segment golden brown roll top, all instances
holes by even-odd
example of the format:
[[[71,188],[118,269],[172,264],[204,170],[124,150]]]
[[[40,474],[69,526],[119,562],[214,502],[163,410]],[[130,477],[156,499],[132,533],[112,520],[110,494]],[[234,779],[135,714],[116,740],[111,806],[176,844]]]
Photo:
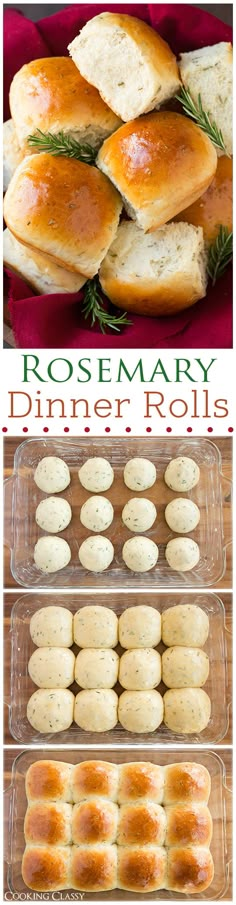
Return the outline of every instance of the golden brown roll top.
[[[25,816],[24,827],[25,842],[29,844],[34,844],[67,845],[71,843],[72,805],[64,802],[36,802],[29,805]]]
[[[233,159],[222,155],[218,160],[216,173],[209,187],[200,198],[187,208],[177,215],[176,221],[186,222],[203,228],[204,236],[206,240],[212,242],[216,238],[221,224],[228,228],[232,232],[233,202]]]
[[[119,812],[119,817],[117,839],[118,845],[127,846],[135,844],[146,845],[152,844],[160,846],[164,845],[166,826],[166,817],[164,808],[159,805],[151,802],[144,804],[131,804],[121,805]]]
[[[72,842],[77,845],[103,843],[112,843],[116,842],[118,818],[118,805],[111,801],[92,798],[88,801],[84,801],[78,804],[74,805],[72,817]]]
[[[73,774],[72,793],[74,802],[79,802],[87,798],[93,798],[99,796],[113,800],[117,800],[118,790],[118,766],[110,763],[97,760],[92,761],[86,761],[76,765],[73,770]]]
[[[214,867],[211,853],[208,848],[195,846],[192,848],[170,848],[167,853],[167,878],[166,887],[171,890],[188,895],[203,892],[212,882],[214,875]]]
[[[178,805],[165,808],[166,818],[166,835],[165,842],[166,846],[190,846],[195,845],[206,846],[210,846],[212,835],[212,820],[210,812],[208,808],[205,804],[193,804],[188,806],[184,805]]]
[[[72,774],[73,768],[72,764],[50,760],[39,760],[31,764],[27,772],[25,784],[26,786],[26,794],[28,801],[37,801],[40,799],[47,801],[54,801],[59,800],[69,802],[73,801],[72,790]]]
[[[61,890],[70,887],[71,846],[57,846],[53,847],[49,845],[28,845],[25,850],[22,862],[22,874],[23,880],[27,887],[35,891],[43,892]]]
[[[164,794],[163,801],[164,805],[174,805],[182,802],[184,804],[189,802],[202,803],[208,803],[211,787],[211,782],[209,772],[202,764],[190,762],[171,764],[164,768]]]
[[[80,73],[70,57],[60,56],[34,60],[22,66],[13,79],[10,89],[10,105],[11,113],[20,146],[30,149],[27,143],[28,136],[35,133],[37,129],[57,135],[61,130],[71,135],[79,141],[86,141],[94,146],[98,145],[121,124],[121,120],[114,114],[104,102],[96,88],[86,82]]]
[[[154,764],[140,761],[138,762],[121,764],[120,771],[118,798],[119,805],[120,804],[143,800],[150,800],[158,804],[162,803],[163,797],[163,791],[164,777],[163,768]]]
[[[118,888],[124,889],[143,894],[151,892],[165,887],[166,877],[166,852],[163,847],[153,846],[144,847],[140,846],[118,847]]]
[[[117,884],[117,845],[99,845],[97,846],[80,847],[73,846],[71,860],[71,884],[72,888],[77,890],[91,892],[107,891],[116,888]]]

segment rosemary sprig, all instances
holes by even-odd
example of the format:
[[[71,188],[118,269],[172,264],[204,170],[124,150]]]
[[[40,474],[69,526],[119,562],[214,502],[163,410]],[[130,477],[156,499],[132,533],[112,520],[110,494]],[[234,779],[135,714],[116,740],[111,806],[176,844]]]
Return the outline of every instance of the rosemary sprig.
[[[54,156],[63,156],[77,159],[90,165],[94,165],[97,154],[97,150],[88,144],[81,144],[73,138],[61,131],[56,135],[54,135],[50,132],[45,133],[38,129],[34,135],[29,135],[27,139],[29,146],[33,147],[39,151],[44,151]]]
[[[209,248],[208,257],[207,270],[213,285],[214,286],[218,278],[222,276],[229,263],[231,262],[233,253],[233,235],[227,228],[220,224],[219,232],[216,238]]]
[[[100,286],[99,279],[96,275],[93,279],[88,280],[85,286],[84,297],[84,301],[82,309],[82,313],[85,319],[91,316],[91,327],[98,321],[102,333],[106,334],[106,328],[109,327],[119,333],[122,326],[130,325],[132,322],[127,317],[125,312],[121,315],[114,315],[108,312],[104,307],[103,299],[100,293]]]
[[[214,145],[219,149],[223,151],[226,156],[228,156],[225,146],[222,133],[218,128],[215,122],[210,120],[210,115],[203,110],[201,96],[199,93],[198,98],[198,103],[195,104],[188,89],[182,87],[179,94],[176,95],[176,99],[181,103],[184,111],[187,115],[193,119],[208,136]]]

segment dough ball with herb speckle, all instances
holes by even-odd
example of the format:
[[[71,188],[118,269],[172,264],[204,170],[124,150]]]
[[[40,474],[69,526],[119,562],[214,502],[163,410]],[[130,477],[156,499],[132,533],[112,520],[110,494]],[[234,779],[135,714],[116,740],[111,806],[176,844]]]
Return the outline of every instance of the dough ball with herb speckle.
[[[86,538],[80,547],[78,555],[81,564],[86,570],[96,572],[101,572],[107,569],[113,560],[114,554],[114,549],[112,544],[109,539],[101,535],[97,535]]]
[[[156,507],[150,500],[140,497],[142,498],[134,498],[128,501],[124,507],[122,513],[122,519],[127,528],[133,532],[141,532],[149,530],[155,522],[157,515]]]
[[[34,651],[28,663],[28,669],[30,677],[37,686],[43,688],[67,688],[74,682],[75,657],[74,653],[70,650],[66,648],[50,647],[41,647]]]
[[[203,647],[209,635],[209,619],[207,613],[197,605],[187,604],[178,604],[165,610],[162,615],[162,640],[166,646],[178,645],[190,647]]]
[[[69,609],[61,606],[52,606],[44,607],[36,611],[31,618],[30,623],[30,633],[32,640],[37,647],[58,647],[69,648],[73,643],[73,616]]]
[[[200,471],[198,466],[192,458],[184,456],[179,456],[169,462],[164,475],[164,480],[168,487],[174,491],[187,492],[197,485],[200,477]]]
[[[162,679],[165,685],[170,688],[195,687],[200,687],[204,685],[207,680],[209,673],[209,659],[206,653],[197,647],[193,648],[180,646],[176,645],[167,649],[162,656]]]
[[[172,570],[183,572],[193,569],[198,564],[200,557],[200,552],[198,544],[191,538],[187,537],[180,537],[178,538],[174,538],[169,541],[166,547],[165,554],[168,564]]]
[[[32,727],[37,731],[41,733],[47,733],[63,731],[69,728],[73,722],[74,700],[74,695],[67,689],[38,689],[31,697],[28,702],[27,709],[27,717]]]
[[[118,642],[118,619],[113,610],[101,605],[91,605],[85,606],[78,610],[74,617],[74,642],[81,648],[104,648],[108,649],[116,646]]]
[[[180,498],[174,498],[167,506],[165,510],[165,518],[168,525],[172,531],[182,534],[191,533],[198,525],[200,518],[200,512],[198,507],[192,500]]]
[[[156,469],[154,464],[148,459],[140,457],[136,457],[129,460],[126,464],[124,470],[124,482],[129,489],[140,492],[152,487],[156,479]]]
[[[126,651],[120,658],[119,675],[119,681],[122,687],[128,690],[141,690],[152,689],[159,685],[161,681],[161,657],[158,652],[151,648],[147,649],[134,649]]]
[[[61,458],[54,456],[45,456],[38,464],[34,474],[34,479],[39,489],[46,493],[50,493],[50,494],[62,492],[70,483],[70,473],[67,464]]]
[[[137,605],[133,607],[129,607],[120,615],[119,622],[119,641],[122,647],[126,649],[141,648],[156,647],[159,643],[161,639],[161,614],[153,607],[145,605]]]
[[[62,538],[52,535],[39,538],[34,549],[34,560],[37,567],[39,569],[45,573],[52,573],[60,570],[66,567],[70,561],[71,557],[71,551],[67,542]]]
[[[114,650],[108,649],[100,649],[88,648],[80,651],[76,659],[75,670],[75,680],[80,687],[85,689],[108,688],[113,688],[118,679],[119,659],[118,655]]]
[[[118,697],[114,690],[108,689],[101,689],[87,690],[87,689],[78,693],[75,700],[74,720],[78,726],[86,731],[97,732],[103,732],[108,731],[116,726],[118,717]]]
[[[163,700],[161,694],[154,690],[145,691],[126,691],[122,693],[119,699],[118,713],[118,717],[121,724],[127,731],[139,733],[146,733],[155,731],[161,723],[163,719]]]
[[[66,529],[70,522],[72,517],[72,512],[70,504],[64,499],[60,497],[55,497],[51,496],[42,500],[37,507],[35,516],[36,522],[41,529],[53,534],[60,532]]]
[[[150,539],[144,536],[140,536],[138,537],[133,537],[127,540],[123,546],[122,555],[124,562],[129,569],[135,572],[146,572],[153,568],[157,563],[159,551],[157,545]]]
[[[86,460],[79,470],[78,475],[80,481],[83,487],[88,491],[95,493],[104,492],[110,488],[114,479],[114,472],[112,466],[106,458],[100,457],[93,457]]]
[[[92,496],[82,506],[80,513],[80,519],[83,525],[89,530],[91,530],[97,533],[106,530],[111,524],[113,520],[114,514],[113,506],[107,498],[102,496]]]
[[[171,731],[182,734],[194,733],[198,733],[204,730],[209,722],[211,714],[211,705],[210,698],[202,688],[189,688],[171,689],[166,692],[163,699],[164,703],[164,723]]]

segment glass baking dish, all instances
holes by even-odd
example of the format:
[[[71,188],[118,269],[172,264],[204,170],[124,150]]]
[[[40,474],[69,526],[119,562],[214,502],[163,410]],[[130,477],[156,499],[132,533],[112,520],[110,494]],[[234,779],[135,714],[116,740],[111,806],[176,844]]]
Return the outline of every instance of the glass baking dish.
[[[226,545],[229,539],[224,536],[223,511],[223,498],[230,506],[230,482],[224,478],[221,472],[221,457],[217,445],[204,438],[139,438],[76,439],[67,437],[46,439],[42,438],[28,440],[19,445],[14,456],[14,473],[5,483],[5,512],[6,542],[11,550],[11,571],[16,582],[25,587],[129,588],[192,587],[203,587],[214,586],[223,577],[226,561]],[[65,459],[71,471],[71,483],[62,495],[71,503],[73,515],[70,525],[59,535],[68,541],[71,549],[71,561],[65,569],[46,575],[37,569],[33,559],[34,546],[42,532],[35,523],[35,511],[38,504],[45,495],[37,487],[32,476],[40,459],[48,455],[56,455]],[[113,522],[106,534],[113,543],[115,551],[113,562],[107,570],[101,573],[93,573],[85,570],[79,563],[78,550],[83,540],[91,533],[81,525],[79,515],[81,507],[89,495],[78,480],[78,469],[88,457],[103,456],[109,459],[115,471],[115,479],[112,486],[106,493],[114,507],[115,513]],[[196,568],[183,574],[169,569],[164,553],[167,542],[174,536],[165,521],[164,513],[167,503],[179,494],[173,492],[165,484],[163,476],[169,460],[179,455],[194,457],[201,471],[200,480],[197,486],[186,495],[197,504],[201,512],[200,522],[193,535],[200,548],[200,559]],[[122,524],[121,516],[123,505],[136,494],[126,487],[123,480],[123,471],[126,461],[135,456],[150,458],[155,464],[157,471],[157,480],[153,487],[139,494],[152,500],[157,506],[157,521],[146,534],[159,545],[159,558],[155,568],[145,573],[135,573],[128,570],[122,559],[122,546],[132,533]]]
[[[4,826],[5,858],[8,865],[8,883],[11,893],[21,895],[30,899],[40,898],[41,900],[50,898],[50,894],[37,894],[30,892],[24,883],[21,874],[21,863],[25,845],[23,827],[27,803],[25,793],[25,775],[30,765],[37,760],[52,759],[74,764],[91,758],[107,760],[118,764],[130,761],[149,761],[161,765],[177,762],[190,761],[199,762],[207,768],[211,776],[211,791],[209,806],[213,820],[213,835],[211,848],[215,869],[214,881],[204,893],[189,896],[165,890],[156,891],[141,897],[137,894],[121,890],[93,894],[79,893],[79,898],[87,900],[112,901],[158,900],[203,900],[214,901],[219,899],[227,892],[229,877],[230,855],[230,840],[228,827],[231,820],[231,791],[226,784],[226,771],[224,762],[216,751],[204,749],[193,750],[186,748],[181,751],[157,749],[151,753],[151,758],[145,748],[134,750],[107,750],[105,757],[103,750],[97,748],[96,752],[62,749],[50,749],[24,751],[17,756],[13,764],[11,782],[5,792]],[[62,899],[74,899],[76,894],[66,889],[62,894]],[[59,898],[58,894],[53,894],[52,898]]]
[[[13,606],[9,639],[11,646],[11,687],[9,696],[6,701],[9,705],[9,724],[11,734],[18,743],[39,745],[44,743],[85,745],[90,747],[131,744],[152,746],[158,743],[177,743],[188,744],[201,742],[207,744],[221,741],[227,731],[230,701],[227,679],[227,652],[224,604],[215,594],[204,594],[134,593],[122,593],[75,594],[68,595],[28,593],[20,597]],[[176,734],[167,729],[163,724],[154,732],[143,735],[128,732],[118,723],[115,728],[102,734],[82,730],[75,723],[66,731],[54,734],[40,734],[33,729],[27,719],[27,701],[36,688],[28,674],[27,664],[35,646],[31,639],[29,629],[30,618],[38,609],[52,604],[66,606],[73,614],[80,608],[92,604],[110,606],[118,615],[130,606],[144,604],[153,606],[161,612],[178,603],[200,605],[208,615],[210,628],[208,639],[204,648],[210,659],[210,668],[209,677],[204,688],[208,693],[212,703],[211,719],[205,730],[198,734]],[[75,682],[70,688],[76,695],[80,689]],[[166,688],[162,682],[157,689],[163,694]],[[165,648],[162,642],[157,648],[161,653]],[[115,689],[120,694],[123,689],[118,683]],[[78,654],[79,649],[75,644],[72,649]],[[116,650],[121,653],[122,649],[119,645]]]

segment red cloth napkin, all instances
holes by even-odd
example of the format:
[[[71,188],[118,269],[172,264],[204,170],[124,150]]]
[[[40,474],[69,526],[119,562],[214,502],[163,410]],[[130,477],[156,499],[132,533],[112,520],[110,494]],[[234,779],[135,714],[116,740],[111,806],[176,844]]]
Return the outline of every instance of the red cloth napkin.
[[[184,312],[170,318],[150,318],[132,315],[133,323],[119,334],[110,331],[104,336],[97,327],[91,329],[80,314],[83,294],[31,296],[31,291],[23,281],[8,272],[9,304],[16,343],[19,348],[226,348],[232,347],[232,279],[230,269],[215,287],[208,289],[206,298]],[[4,17],[4,117],[9,118],[8,92],[13,75],[25,62],[39,57],[67,54],[67,45],[76,35],[86,21],[104,10],[103,4],[74,4],[49,17],[43,19],[36,24],[24,18],[19,11],[6,7]],[[175,53],[194,49],[219,42],[232,40],[232,29],[205,11],[183,4],[107,4],[105,9],[135,15],[151,24],[168,42]]]

